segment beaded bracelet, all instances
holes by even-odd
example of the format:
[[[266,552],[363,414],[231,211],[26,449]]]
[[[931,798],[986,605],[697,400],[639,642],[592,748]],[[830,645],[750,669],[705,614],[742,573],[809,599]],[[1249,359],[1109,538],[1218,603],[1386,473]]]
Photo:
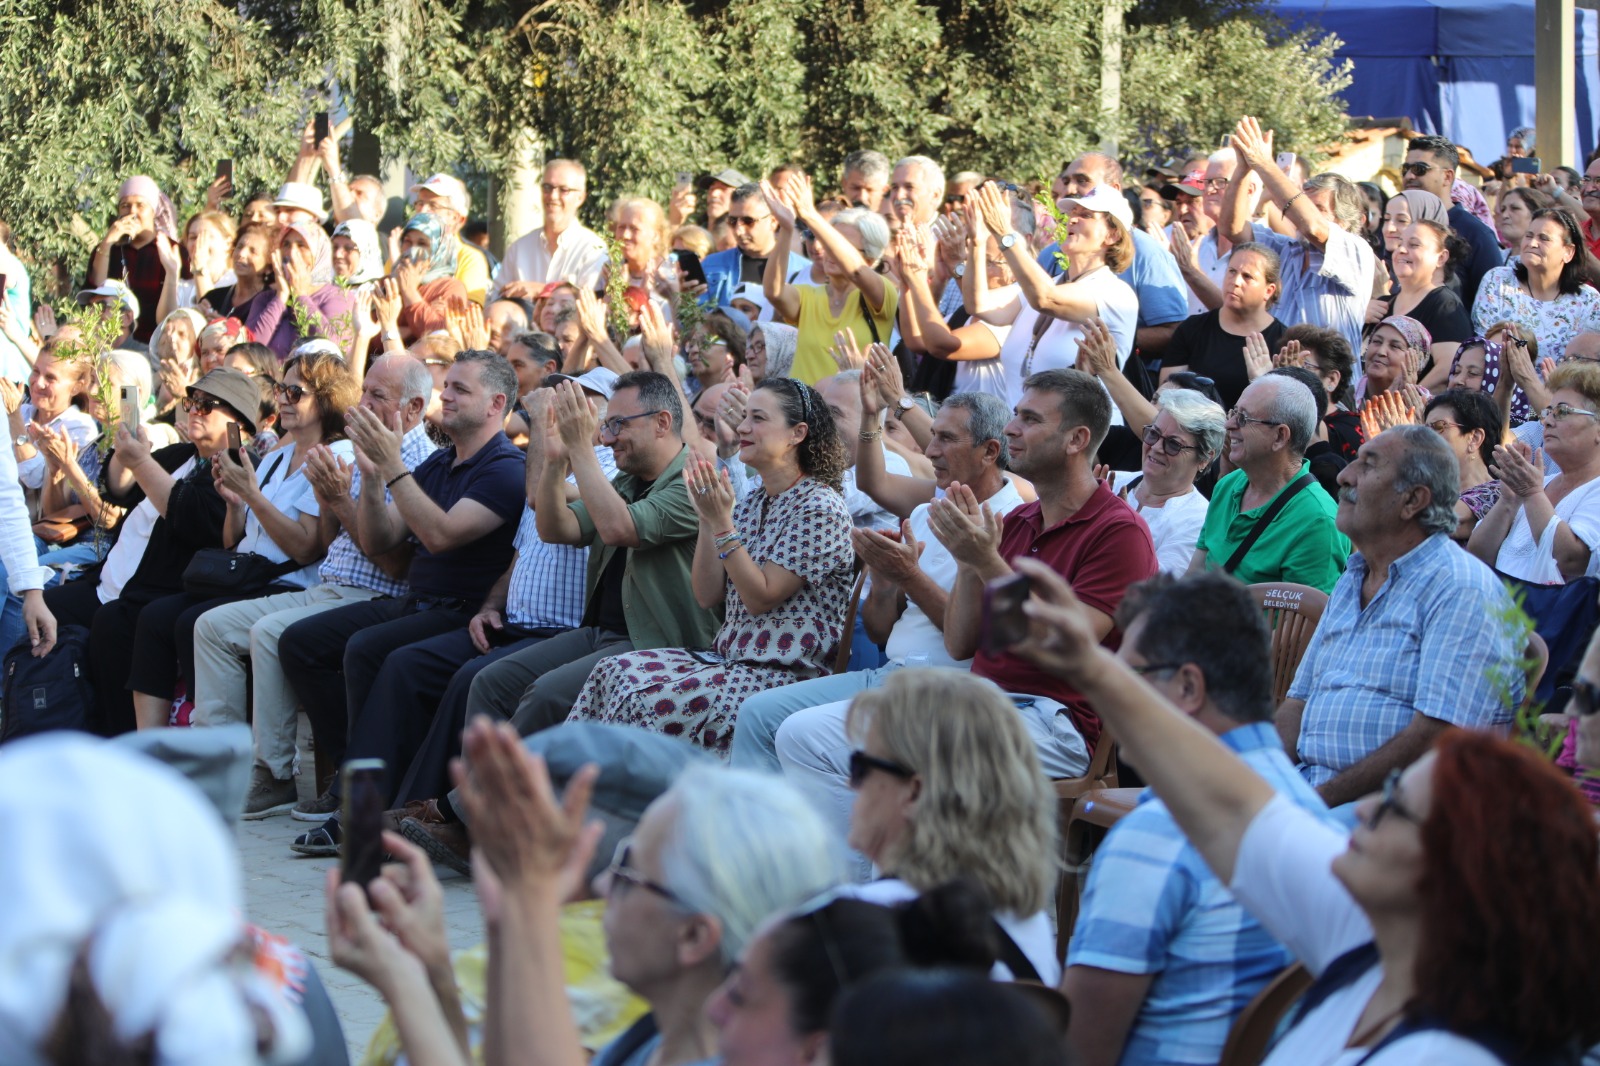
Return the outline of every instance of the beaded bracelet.
[[[714,539],[714,546],[719,550],[723,549],[728,543],[741,539],[741,535],[737,529],[733,529],[724,534],[717,535]]]
[[[725,550],[718,553],[719,560],[726,561],[730,556],[743,547],[742,540],[734,539],[729,547]]]

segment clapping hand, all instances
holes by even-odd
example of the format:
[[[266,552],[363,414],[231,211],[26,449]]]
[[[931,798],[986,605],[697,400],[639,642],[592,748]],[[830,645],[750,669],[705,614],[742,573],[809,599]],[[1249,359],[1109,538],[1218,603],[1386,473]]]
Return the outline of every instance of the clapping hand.
[[[158,231],[155,241],[158,259],[166,274],[176,277],[181,270],[182,261],[181,250],[177,242],[162,232]]]
[[[308,451],[304,466],[306,476],[312,487],[315,497],[322,506],[331,507],[349,499],[353,484],[353,467],[324,444],[318,444]]]
[[[26,427],[26,433],[45,460],[48,467],[52,470],[59,473],[75,463],[78,450],[77,444],[66,430],[62,429],[59,433],[46,426],[30,423]]]
[[[359,466],[364,459],[372,467],[373,473],[383,475],[386,482],[406,469],[401,457],[403,434],[400,413],[395,413],[393,426],[386,426],[378,415],[364,407],[356,406],[346,410],[346,432],[355,449]],[[366,465],[360,465],[363,478],[370,476]]]
[[[1198,249],[1181,223],[1175,221],[1170,228],[1171,235],[1168,244],[1169,250],[1179,265],[1191,273],[1199,273]]]
[[[703,458],[691,457],[685,464],[683,475],[690,500],[702,524],[708,528],[719,532],[731,528],[735,496],[728,474]]]
[[[1011,205],[1005,192],[995,183],[991,181],[979,186],[968,195],[969,202],[975,201],[978,213],[987,232],[999,239],[1012,231]]]
[[[0,405],[4,406],[5,411],[8,415],[17,413],[23,401],[23,394],[21,388],[8,378],[0,377]]]
[[[1413,410],[1399,390],[1390,390],[1368,399],[1362,408],[1360,416],[1363,439],[1370,440],[1386,430],[1398,425],[1413,424],[1416,420]]]
[[[842,329],[835,333],[831,353],[838,368],[842,372],[861,368],[865,360],[853,331],[849,329]]]
[[[1510,446],[1498,445],[1493,448],[1493,460],[1489,465],[1489,472],[1501,481],[1502,486],[1518,499],[1525,500],[1543,491],[1544,484],[1542,452],[1521,441],[1514,441]]]
[[[871,529],[854,529],[851,535],[856,552],[874,574],[902,586],[915,576],[919,568],[919,560],[925,545],[917,541],[908,521],[902,521],[900,540]]]
[[[640,316],[640,330],[643,353],[647,364],[651,370],[674,378],[677,376],[673,358],[674,350],[671,325],[657,305],[653,301],[645,303]]]
[[[554,421],[567,454],[571,455],[583,449],[592,448],[598,436],[599,430],[598,414],[577,381],[569,380],[559,383],[552,391],[551,405]]]
[[[931,531],[961,565],[977,568],[998,557],[1003,522],[986,503],[980,504],[970,488],[958,482],[952,482],[943,498],[933,500],[929,506],[928,518]]]
[[[1259,171],[1269,166],[1275,167],[1272,150],[1274,137],[1272,131],[1263,131],[1258,120],[1252,116],[1246,116],[1241,119],[1230,137],[1230,145],[1250,168]]]
[[[1273,356],[1273,366],[1278,367],[1303,367],[1309,355],[1298,340],[1292,339],[1285,342],[1278,352]]]

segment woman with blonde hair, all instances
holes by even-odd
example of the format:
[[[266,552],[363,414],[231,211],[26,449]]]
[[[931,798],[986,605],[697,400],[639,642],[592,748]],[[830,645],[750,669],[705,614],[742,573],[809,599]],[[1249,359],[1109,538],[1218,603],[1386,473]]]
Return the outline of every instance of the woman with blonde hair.
[[[1008,697],[995,684],[962,671],[932,667],[894,672],[882,687],[859,693],[852,702],[844,724],[850,744],[849,783],[855,794],[848,839],[885,877],[848,891],[858,898],[886,905],[902,902],[963,875],[976,882],[988,896],[1002,939],[1000,957],[1013,976],[1056,984],[1060,977],[1053,930],[1046,910],[1057,876],[1056,800],[1028,730]],[[810,784],[803,776],[789,775],[802,788]]]

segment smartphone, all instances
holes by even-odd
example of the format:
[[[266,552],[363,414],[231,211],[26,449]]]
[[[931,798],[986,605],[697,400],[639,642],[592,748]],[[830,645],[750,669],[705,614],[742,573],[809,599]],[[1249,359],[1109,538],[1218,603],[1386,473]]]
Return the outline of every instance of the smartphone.
[[[1540,157],[1516,157],[1511,159],[1511,169],[1513,174],[1537,174],[1541,172],[1542,164]]]
[[[129,385],[120,386],[120,412],[121,420],[128,432],[132,435],[136,435],[136,428],[140,421],[140,412],[139,391],[137,386]]]
[[[1029,621],[1023,609],[1031,590],[1031,580],[1023,573],[990,582],[985,588],[982,607],[981,645],[984,652],[991,654],[999,653],[1024,640],[1028,635]]]
[[[233,180],[233,159],[219,159],[216,165],[215,172],[215,178],[224,178],[231,184]]]
[[[341,849],[341,881],[358,883],[365,889],[380,873],[386,851],[382,841],[382,817],[385,805],[384,779],[386,774],[386,762],[381,759],[359,759],[346,762],[341,769],[342,794],[341,823],[343,838]]]
[[[234,463],[242,465],[242,442],[239,424],[235,422],[230,422],[227,428],[229,445],[228,450],[229,457]]]
[[[328,111],[318,111],[314,115],[313,145],[320,145],[323,140],[329,137],[330,129]]]
[[[693,184],[693,175],[691,172],[681,171],[676,173],[675,178],[675,185],[681,187]]]
[[[1296,162],[1296,158],[1294,152],[1282,152],[1277,154],[1275,161],[1277,166],[1284,174],[1292,176],[1292,172]]]
[[[676,261],[688,284],[707,284],[707,277],[698,254],[686,249],[676,251]]]

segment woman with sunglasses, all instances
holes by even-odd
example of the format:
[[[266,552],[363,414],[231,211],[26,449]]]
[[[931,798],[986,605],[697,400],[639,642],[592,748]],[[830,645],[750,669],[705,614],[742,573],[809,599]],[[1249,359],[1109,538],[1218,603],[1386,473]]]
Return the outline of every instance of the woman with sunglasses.
[[[1546,477],[1539,453],[1520,442],[1495,447],[1489,470],[1501,483],[1499,498],[1477,523],[1468,543],[1468,550],[1504,575],[1539,584],[1562,584],[1593,572],[1600,540],[1600,364],[1570,362],[1558,367],[1549,378],[1551,402],[1541,413],[1545,452],[1562,472]]]
[[[1316,979],[1264,1066],[1403,1066],[1426,1062],[1492,1066],[1505,1062],[1557,1062],[1600,1039],[1600,1015],[1592,1007],[1600,977],[1600,853],[1591,812],[1571,782],[1534,751],[1483,732],[1445,730],[1431,751],[1357,804],[1358,826],[1347,836],[1281,795],[1195,720],[1179,713],[1112,652],[1099,647],[1086,610],[1060,576],[1026,559],[1017,566],[1032,579],[1031,634],[1017,652],[1081,690],[1206,862],[1248,911],[1285,944]],[[1538,981],[1527,979],[1532,959],[1537,959]]]
[[[119,527],[115,542],[97,574],[46,591],[45,602],[60,621],[90,628],[88,656],[96,703],[96,730],[108,736],[130,731],[137,726],[128,682],[134,665],[134,636],[141,613],[153,600],[182,591],[184,571],[197,549],[221,547],[227,505],[218,492],[210,466],[228,444],[228,425],[237,424],[245,435],[255,430],[252,412],[259,399],[255,384],[239,372],[223,368],[211,371],[190,387],[182,408],[188,441],[152,451],[149,431],[141,425],[132,434],[121,421],[115,427],[115,446],[104,467],[102,498],[111,505],[130,508]]]
[[[596,665],[572,709],[569,720],[598,720],[664,732],[728,758],[740,703],[757,692],[820,676],[829,670],[841,639],[854,562],[850,516],[840,489],[846,454],[828,405],[813,388],[792,378],[767,378],[750,394],[739,432],[739,459],[761,476],[761,485],[736,502],[729,474],[700,457],[685,465],[683,476],[700,521],[692,569],[693,592],[701,608],[725,612],[713,649],[641,649],[604,658]]]
[[[1156,396],[1158,412],[1153,421],[1143,426],[1141,472],[1123,491],[1125,499],[1149,526],[1161,571],[1182,575],[1188,569],[1210,502],[1197,488],[1197,480],[1219,456],[1226,433],[1224,408],[1196,391],[1164,387]]]
[[[1583,332],[1600,329],[1600,294],[1586,282],[1597,274],[1577,221],[1565,209],[1554,207],[1534,211],[1522,241],[1519,260],[1492,270],[1483,277],[1473,309],[1473,323],[1478,332],[1487,336],[1491,324],[1509,320],[1537,339],[1541,354],[1559,363],[1571,338]]]
[[[214,457],[210,468],[219,493],[227,504],[222,546],[239,552],[260,555],[281,569],[270,585],[217,598],[181,592],[153,601],[141,615],[135,634],[135,668],[128,681],[141,729],[166,724],[179,680],[189,700],[195,699],[193,630],[201,614],[225,603],[306,588],[320,580],[315,567],[332,539],[320,522],[320,509],[303,467],[309,451],[322,445],[347,462],[353,462],[353,449],[344,438],[344,414],[360,400],[359,387],[338,356],[318,349],[329,342],[313,341],[295,350],[276,389],[282,444],[255,464],[248,453],[232,454],[227,449]]]

